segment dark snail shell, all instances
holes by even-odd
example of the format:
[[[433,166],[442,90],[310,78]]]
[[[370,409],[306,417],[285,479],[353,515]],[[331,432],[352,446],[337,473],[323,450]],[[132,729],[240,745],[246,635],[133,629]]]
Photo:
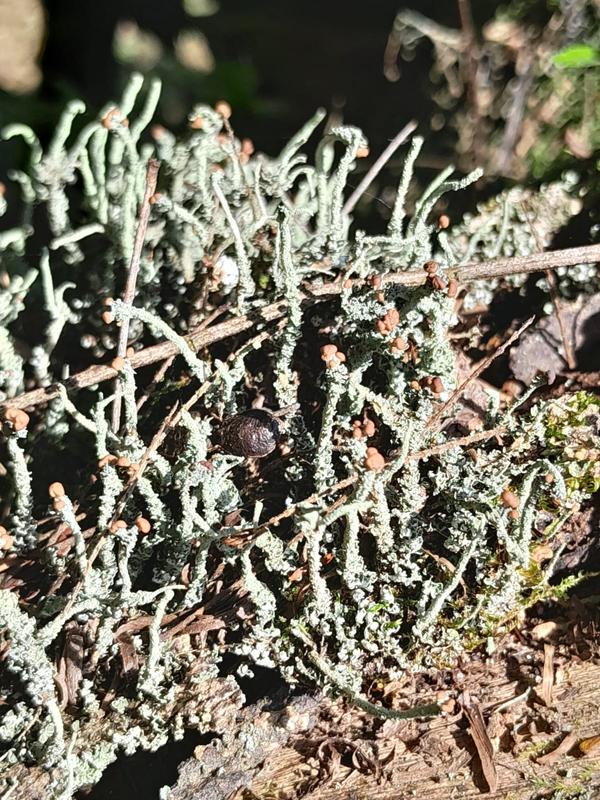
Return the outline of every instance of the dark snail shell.
[[[280,428],[278,420],[272,413],[264,409],[251,409],[242,413],[227,418],[223,421],[221,429],[221,445],[223,450],[229,454],[247,457],[260,458],[266,456],[274,450],[280,440]]]

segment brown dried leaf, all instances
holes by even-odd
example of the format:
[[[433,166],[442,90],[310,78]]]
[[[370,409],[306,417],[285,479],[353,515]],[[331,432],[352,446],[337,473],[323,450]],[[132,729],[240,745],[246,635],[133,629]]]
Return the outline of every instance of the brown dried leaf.
[[[79,686],[82,677],[84,646],[84,638],[82,626],[75,623],[70,623],[66,626],[64,643],[57,667],[57,678],[60,682],[62,695],[61,700],[63,706],[77,706]]]
[[[600,752],[600,735],[596,735],[582,740],[579,744],[579,750],[585,755],[598,755]]]
[[[498,788],[498,778],[496,768],[494,761],[494,751],[479,705],[475,700],[471,698],[468,692],[464,692],[462,703],[464,713],[469,723],[469,731],[472,737],[479,756],[482,768],[483,774],[488,785],[490,792],[496,792]]]
[[[554,313],[543,318],[523,334],[519,342],[511,349],[509,359],[511,369],[515,377],[526,385],[530,385],[538,372],[547,373],[549,383],[553,382],[558,374],[564,371],[566,364],[563,349],[560,328],[557,317]],[[590,356],[600,344],[600,294],[596,294],[577,301],[561,304],[561,315],[572,348],[576,353],[579,361],[583,363],[590,360]]]

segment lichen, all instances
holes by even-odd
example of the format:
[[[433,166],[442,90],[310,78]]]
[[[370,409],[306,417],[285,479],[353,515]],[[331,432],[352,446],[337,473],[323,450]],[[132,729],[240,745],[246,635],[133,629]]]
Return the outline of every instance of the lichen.
[[[389,680],[410,669],[454,661],[469,641],[492,634],[549,575],[531,576],[531,550],[544,536],[535,523],[541,508],[557,523],[598,488],[597,403],[585,393],[537,403],[528,411],[491,405],[485,422],[502,436],[452,442],[452,393],[459,382],[449,331],[457,321],[446,278],[451,267],[481,250],[482,234],[469,221],[441,246],[430,217],[437,199],[478,179],[478,171],[451,181],[446,169],[425,189],[412,214],[407,197],[420,140],[411,143],[389,226],[378,236],[357,229],[342,202],[365,135],[353,126],[336,127],[321,139],[312,164],[302,148],[324,118],[319,111],[275,158],[246,155],[221,114],[203,105],[192,110],[188,134],[178,137],[159,127],[146,136],[160,88],[135,76],[122,98],[73,134],[83,104],[70,103],[46,152],[26,126],[10,126],[4,137],[21,135],[32,149],[29,167],[19,174],[23,224],[2,237],[2,267],[10,277],[0,292],[2,386],[8,401],[24,389],[24,368],[36,386],[47,387],[98,360],[115,363],[115,321],[130,320],[129,352],[111,371],[124,405],[123,424],[110,425],[114,395],[99,385],[77,391],[66,381],[54,403],[38,405],[24,430],[5,423],[11,544],[7,562],[35,575],[36,597],[20,581],[0,593],[4,662],[13,700],[0,709],[4,767],[52,765],[47,797],[59,798],[97,780],[119,751],[154,750],[188,727],[215,731],[208,687],[224,667],[248,677],[256,665],[278,669],[289,684],[307,680],[346,694],[370,713],[390,714],[365,696],[372,679]],[[284,440],[268,460],[250,463],[219,450],[219,420],[254,403],[284,410]],[[148,159],[161,160],[159,189],[152,201],[134,303],[117,300],[131,256]],[[85,652],[71,705],[57,702],[55,678],[67,622],[85,630]],[[177,358],[164,362],[154,383],[134,359],[158,339],[173,344]],[[412,287],[383,281],[389,271],[421,271],[437,252],[437,279]],[[214,321],[232,326],[226,343],[197,351],[190,333]],[[48,215],[49,237],[34,266],[28,266],[32,211]],[[503,242],[527,239],[523,219],[501,218]],[[45,508],[47,484],[58,479],[66,485],[65,497]],[[32,344],[33,363],[15,355],[22,337]],[[508,489],[520,499],[516,515],[501,500]],[[23,309],[44,323],[30,330],[21,324]],[[337,293],[318,294],[333,279],[341,284]],[[255,321],[250,334],[240,325],[246,312]]]

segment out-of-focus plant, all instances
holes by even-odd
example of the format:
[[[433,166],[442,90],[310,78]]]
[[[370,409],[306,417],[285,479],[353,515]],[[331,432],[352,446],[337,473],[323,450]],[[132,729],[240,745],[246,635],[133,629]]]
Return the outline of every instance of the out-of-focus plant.
[[[599,10],[597,3],[587,0],[539,0],[533,3],[510,2],[500,7],[492,18],[479,31],[474,23],[469,0],[458,0],[460,29],[446,28],[413,10],[401,10],[396,17],[384,57],[384,72],[391,81],[399,78],[398,57],[411,58],[420,41],[426,39],[434,46],[434,61],[431,75],[435,100],[439,110],[431,120],[434,130],[450,125],[457,134],[456,149],[463,167],[475,162],[485,165],[487,173],[521,179],[530,175],[539,179],[554,178],[565,168],[592,156],[600,145],[598,45]]]
[[[135,20],[122,20],[115,28],[113,40],[113,54],[127,74],[132,70],[160,78],[169,89],[160,99],[160,113],[163,120],[170,125],[177,126],[183,124],[188,108],[196,102],[213,103],[223,97],[240,109],[256,107],[256,78],[252,65],[216,60],[207,37],[201,29],[200,19],[216,14],[220,9],[216,0],[184,0],[183,8],[191,23],[179,31],[171,43],[165,43],[156,32],[141,28]]]

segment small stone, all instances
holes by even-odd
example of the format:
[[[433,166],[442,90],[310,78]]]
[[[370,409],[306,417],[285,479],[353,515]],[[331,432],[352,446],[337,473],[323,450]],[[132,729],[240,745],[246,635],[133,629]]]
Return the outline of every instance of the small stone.
[[[14,537],[10,535],[4,526],[0,526],[0,549],[6,551],[12,549],[14,542]]]
[[[542,622],[537,625],[531,630],[531,634],[534,639],[539,641],[547,639],[553,636],[558,631],[558,624],[554,621],[551,620]]]

